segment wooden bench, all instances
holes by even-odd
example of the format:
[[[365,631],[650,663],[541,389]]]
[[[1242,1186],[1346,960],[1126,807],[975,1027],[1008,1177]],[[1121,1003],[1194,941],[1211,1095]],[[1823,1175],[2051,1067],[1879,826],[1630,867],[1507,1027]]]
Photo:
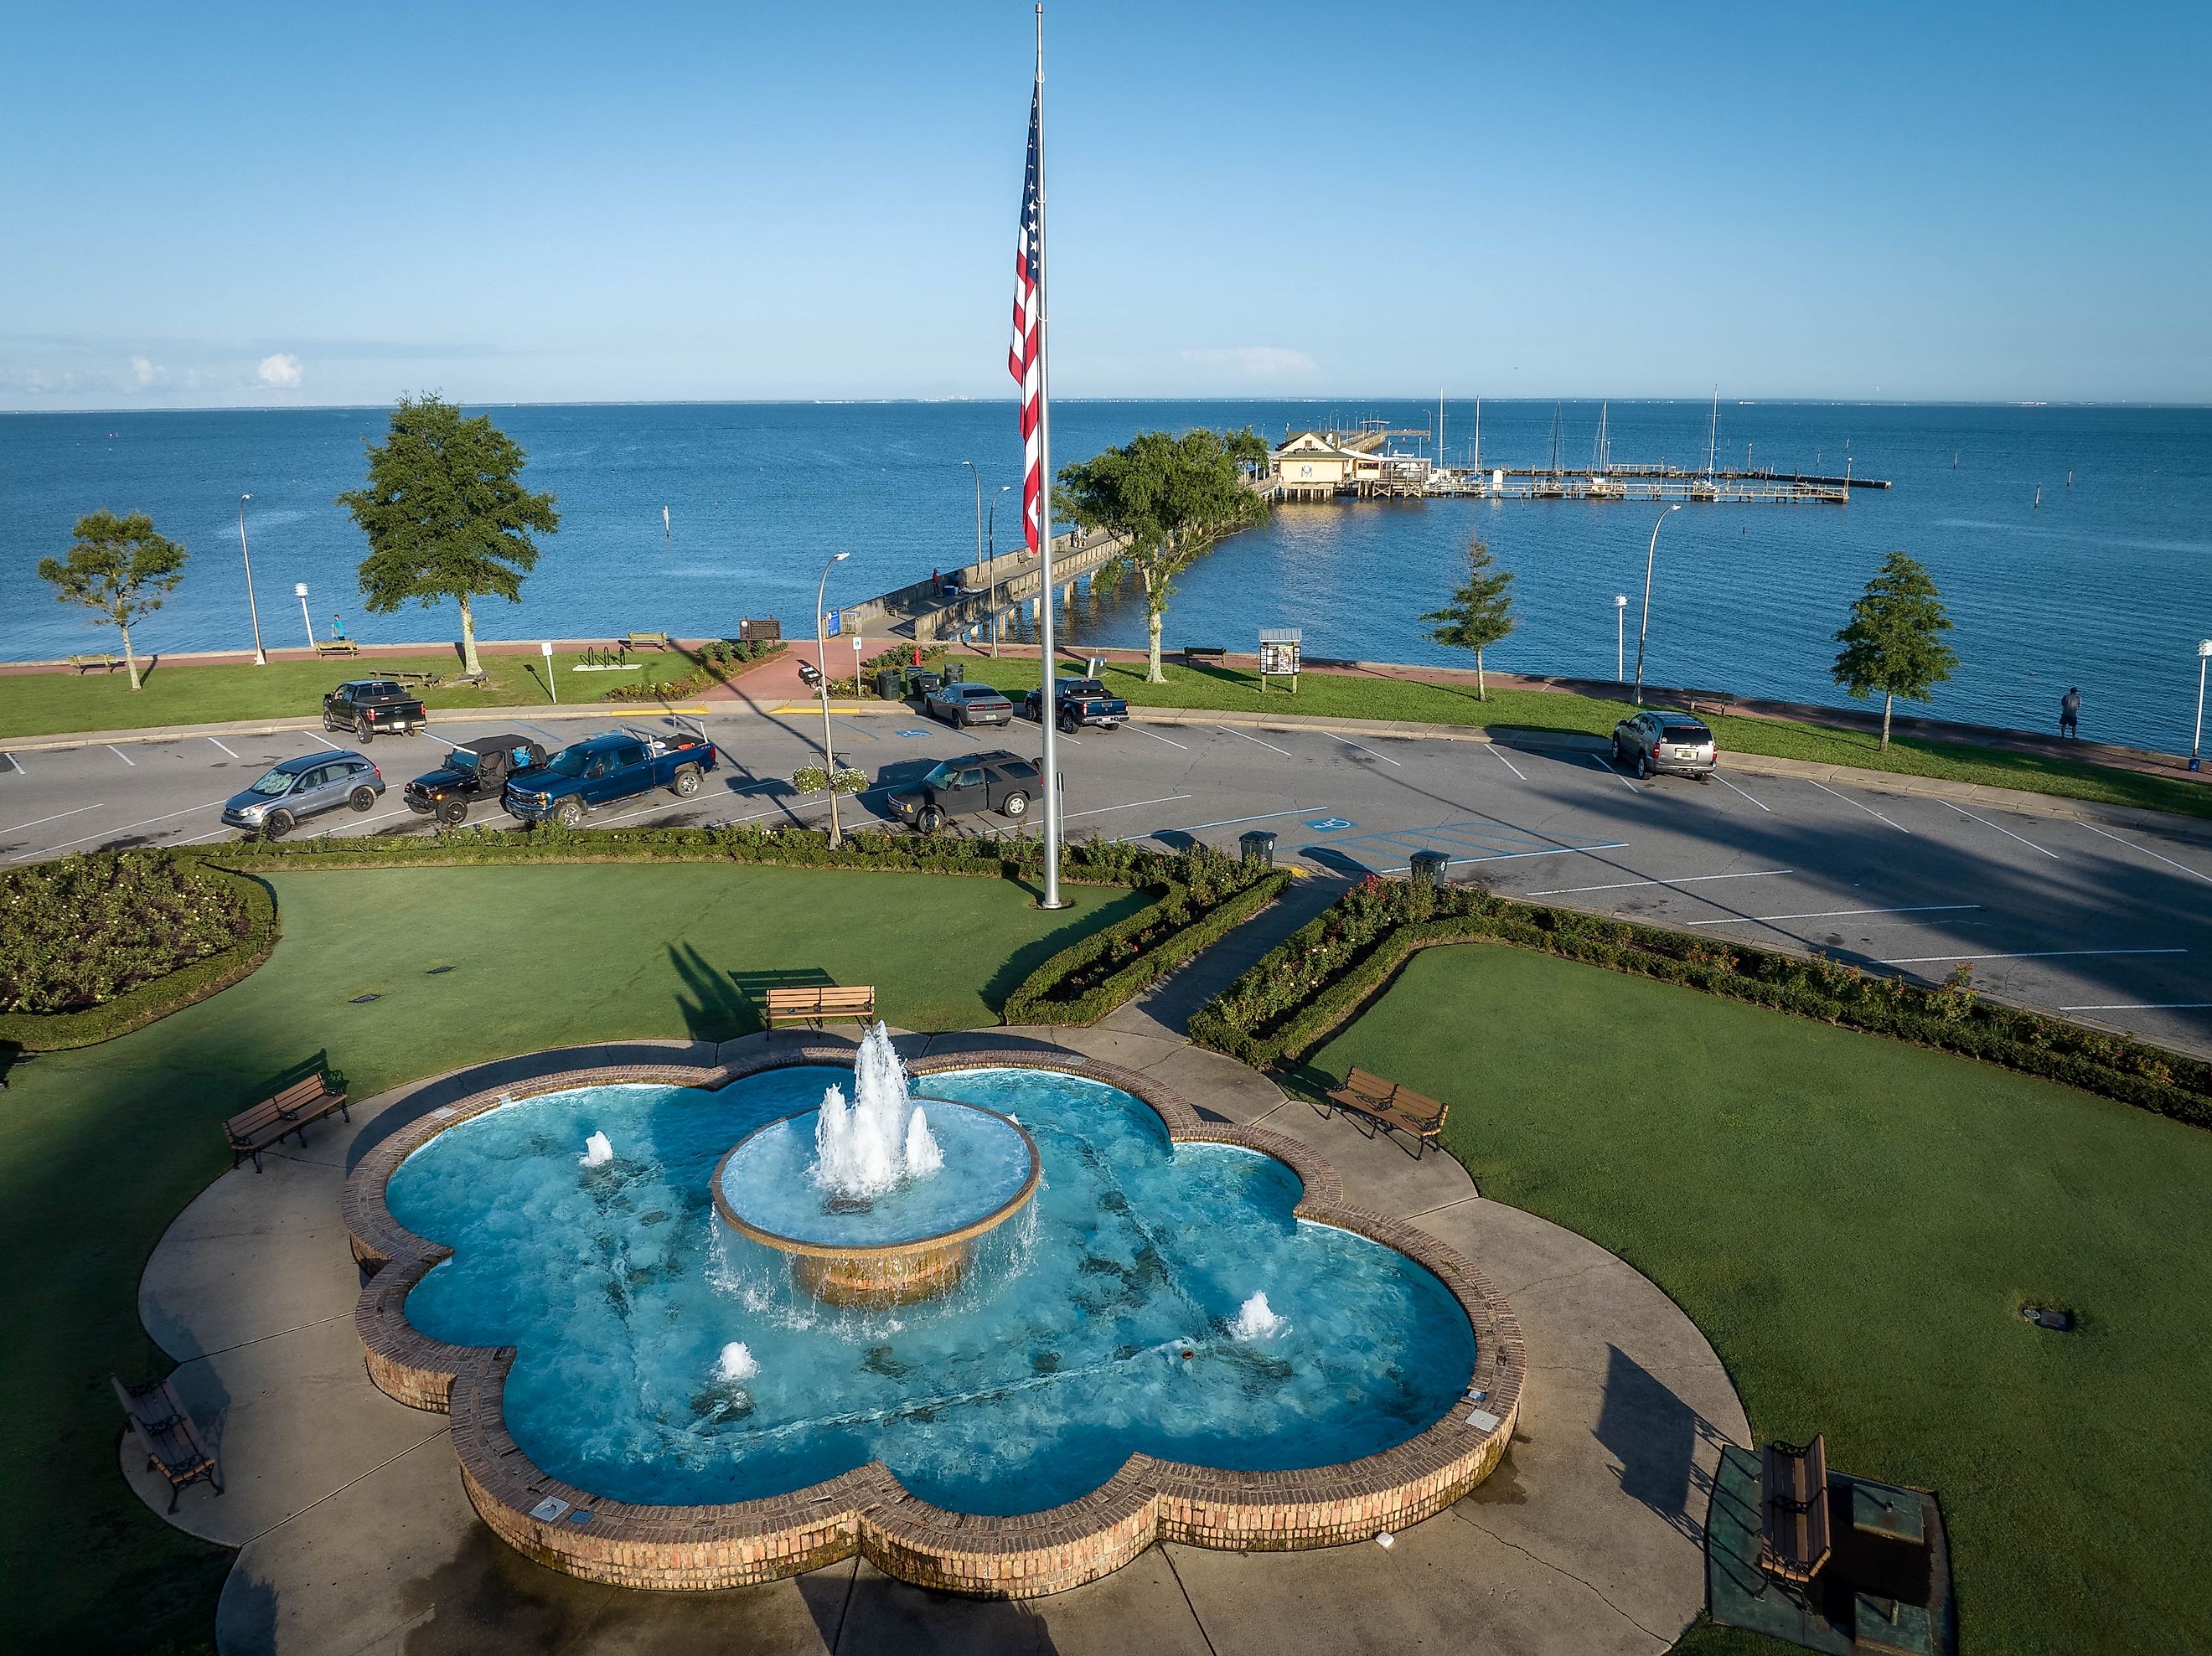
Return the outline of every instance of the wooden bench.
[[[1831,1539],[1824,1435],[1817,1434],[1809,1445],[1802,1447],[1779,1442],[1770,1443],[1764,1450],[1763,1507],[1759,1560],[1760,1568],[1784,1580],[1802,1585],[1810,1582],[1830,1556]]]
[[[763,1020],[770,1029],[789,1022],[818,1025],[830,1019],[849,1019],[866,1023],[875,1018],[875,989],[872,986],[815,986],[767,989],[764,992]]]
[[[1687,694],[1685,698],[1688,710],[1695,713],[1708,715],[1726,715],[1734,709],[1736,699],[1733,694],[1726,693],[1693,691]]]
[[[444,682],[444,673],[435,670],[392,670],[384,676],[402,684],[436,687]]]
[[[1349,1071],[1345,1086],[1329,1092],[1328,1099],[1339,1107],[1374,1122],[1378,1131],[1397,1130],[1405,1133],[1415,1143],[1417,1162],[1429,1145],[1437,1143],[1449,1112],[1449,1106],[1356,1067]]]
[[[149,1467],[159,1471],[172,1485],[172,1498],[168,1510],[174,1513],[181,1489],[195,1481],[209,1481],[219,1496],[223,1491],[213,1456],[205,1448],[189,1416],[166,1379],[131,1388],[111,1374],[111,1385],[132,1433],[147,1454]]]
[[[319,1073],[284,1089],[282,1092],[226,1120],[227,1140],[234,1154],[234,1170],[246,1156],[252,1156],[258,1173],[262,1170],[262,1152],[296,1132],[304,1146],[304,1127],[336,1112],[349,1121],[347,1095],[332,1086],[328,1077]]]
[[[111,672],[122,664],[122,658],[112,654],[94,653],[75,655],[65,658],[65,664],[76,670],[79,674],[95,669]]]
[[[1224,664],[1228,652],[1225,646],[1185,646],[1182,652],[1186,665],[1197,666],[1204,663],[1217,665]]]
[[[327,639],[314,642],[314,650],[318,658],[336,657],[357,657],[360,652],[358,644],[355,640],[342,639]]]
[[[669,634],[665,632],[643,632],[631,631],[619,641],[619,647],[624,650],[650,648],[665,651],[672,647]]]

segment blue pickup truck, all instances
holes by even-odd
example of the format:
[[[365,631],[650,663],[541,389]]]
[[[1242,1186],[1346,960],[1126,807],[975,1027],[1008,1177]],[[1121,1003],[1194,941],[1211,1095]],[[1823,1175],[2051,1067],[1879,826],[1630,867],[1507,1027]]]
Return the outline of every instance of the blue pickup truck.
[[[507,813],[527,824],[554,821],[567,828],[579,825],[589,812],[623,804],[659,787],[667,787],[680,798],[691,798],[702,790],[704,773],[716,768],[717,753],[713,743],[690,732],[663,735],[617,731],[594,736],[561,749],[543,767],[525,771],[508,782],[501,800]]]

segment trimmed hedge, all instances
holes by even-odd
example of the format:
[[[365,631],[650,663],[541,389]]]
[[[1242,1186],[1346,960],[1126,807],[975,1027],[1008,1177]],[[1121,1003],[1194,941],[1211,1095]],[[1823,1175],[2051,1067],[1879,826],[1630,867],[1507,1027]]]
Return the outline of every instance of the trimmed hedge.
[[[1277,869],[1207,907],[1195,901],[1188,887],[1174,883],[1161,888],[1159,899],[1150,907],[1072,945],[1044,963],[1009,997],[1003,1014],[1006,1023],[1092,1024],[1198,954],[1279,898],[1292,876]]]
[[[1979,998],[1965,969],[1935,990],[1831,961],[1791,955],[1557,908],[1515,902],[1470,889],[1443,889],[1370,878],[1265,957],[1189,1020],[1192,1040],[1256,1065],[1275,1065],[1310,1052],[1378,992],[1415,949],[1453,943],[1486,942],[1528,948],[1966,1056],[2075,1087],[2201,1127],[2212,1127],[2212,1065],[2139,1041]]]
[[[75,1011],[47,1014],[18,1013],[0,1015],[0,1040],[32,1051],[53,1051],[88,1046],[123,1035],[214,994],[246,977],[266,959],[279,940],[280,926],[273,893],[261,880],[210,865],[198,870],[203,877],[221,883],[243,905],[244,928],[232,945],[141,985],[102,1004]]]

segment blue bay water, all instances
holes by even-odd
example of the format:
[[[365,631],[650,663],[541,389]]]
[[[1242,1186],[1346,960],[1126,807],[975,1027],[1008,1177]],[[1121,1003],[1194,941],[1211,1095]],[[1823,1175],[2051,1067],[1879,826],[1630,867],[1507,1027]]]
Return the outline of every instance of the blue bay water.
[[[2196,688],[2195,640],[2212,634],[2212,409],[1766,403],[1721,405],[1720,459],[1888,477],[1891,491],[1855,491],[1850,507],[1688,507],[1662,533],[1647,678],[1784,698],[1839,702],[1827,671],[1846,607],[1888,549],[1905,548],[1931,567],[1950,607],[1962,668],[1927,712],[1953,719],[2048,730],[2069,685],[2083,688],[2083,735],[2173,748],[2188,743]],[[1020,453],[1010,403],[518,406],[489,410],[530,452],[532,485],[556,492],[564,519],[517,604],[481,606],[486,636],[609,636],[632,628],[727,634],[744,615],[806,625],[815,579],[831,550],[853,551],[831,583],[831,601],[850,603],[972,557],[975,500],[963,458],[981,470],[985,502],[1019,477]],[[384,409],[0,415],[0,658],[31,659],[103,646],[102,632],[52,599],[33,567],[89,509],[144,510],[193,554],[185,584],[139,633],[148,651],[237,647],[250,641],[234,512],[244,490],[264,634],[271,644],[304,641],[295,583],[307,582],[319,634],[337,610],[355,638],[412,641],[453,637],[453,609],[363,615],[353,573],[366,549],[334,495],[362,480],[362,442],[383,432]],[[1426,640],[1417,616],[1443,600],[1468,537],[1479,532],[1516,575],[1520,630],[1486,658],[1501,670],[1605,676],[1614,670],[1614,593],[1631,597],[1629,654],[1653,507],[1620,503],[1443,501],[1284,508],[1266,530],[1231,540],[1181,579],[1167,638],[1250,648],[1260,625],[1304,625],[1310,653],[1434,663],[1460,658]],[[1341,402],[1064,402],[1054,409],[1054,461],[1082,458],[1147,428],[1249,424],[1278,440],[1285,428],[1372,416],[1426,429],[1433,404]],[[1608,420],[1615,460],[1704,463],[1709,408],[1699,402],[1614,402]],[[1482,453],[1487,464],[1548,464],[1553,403],[1485,403]],[[1080,594],[1068,630],[1073,643],[1141,644],[1142,606],[1127,595]],[[1599,409],[1577,402],[1561,410],[1563,462],[1588,464]],[[1447,405],[1446,455],[1462,460],[1474,432],[1472,404]],[[998,544],[1017,533],[1016,493],[1000,497]]]

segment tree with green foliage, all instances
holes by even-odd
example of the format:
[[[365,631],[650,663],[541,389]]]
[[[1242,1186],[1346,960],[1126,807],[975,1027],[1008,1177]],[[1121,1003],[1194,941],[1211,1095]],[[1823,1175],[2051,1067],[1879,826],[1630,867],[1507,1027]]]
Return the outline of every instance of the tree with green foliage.
[[[1471,540],[1466,550],[1468,580],[1454,591],[1446,607],[1419,618],[1431,626],[1429,636],[1439,644],[1474,651],[1476,663],[1479,701],[1487,701],[1482,652],[1506,638],[1516,627],[1509,589],[1515,575],[1495,566],[1492,553],[1478,536]]]
[[[1850,622],[1834,635],[1841,646],[1832,676],[1855,699],[1864,700],[1876,691],[1885,697],[1881,748],[1889,746],[1892,709],[1896,696],[1923,702],[1931,701],[1934,687],[1951,677],[1959,658],[1941,636],[1953,627],[1936,585],[1925,568],[1905,551],[1893,551],[1851,608]]]
[[[38,565],[38,574],[57,588],[57,601],[76,604],[94,610],[121,632],[131,688],[135,693],[143,687],[130,630],[134,623],[162,606],[167,595],[180,582],[187,553],[183,546],[156,533],[150,517],[141,513],[121,518],[104,510],[80,518],[74,529],[75,541],[65,561],[47,556]]]
[[[1164,619],[1176,576],[1227,535],[1266,521],[1267,504],[1247,482],[1240,469],[1256,453],[1264,460],[1267,445],[1249,428],[1231,434],[1199,428],[1177,437],[1157,430],[1140,434],[1128,444],[1060,470],[1054,510],[1066,520],[1103,528],[1127,541],[1121,551],[1093,578],[1105,588],[1133,576],[1144,588],[1148,617],[1148,683],[1165,682],[1161,663]]]
[[[553,534],[560,523],[552,494],[529,494],[518,481],[527,454],[485,416],[469,418],[434,392],[401,400],[390,418],[389,437],[382,446],[363,441],[369,464],[368,486],[338,495],[369,541],[370,553],[359,567],[359,582],[369,610],[391,614],[410,598],[427,608],[449,597],[459,604],[465,671],[479,673],[471,600],[490,594],[518,601],[523,576],[533,567],[539,552],[531,533]]]

